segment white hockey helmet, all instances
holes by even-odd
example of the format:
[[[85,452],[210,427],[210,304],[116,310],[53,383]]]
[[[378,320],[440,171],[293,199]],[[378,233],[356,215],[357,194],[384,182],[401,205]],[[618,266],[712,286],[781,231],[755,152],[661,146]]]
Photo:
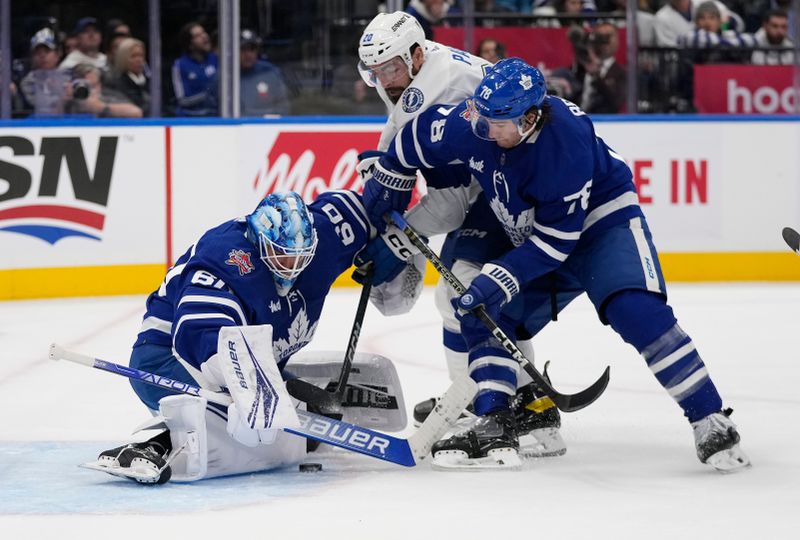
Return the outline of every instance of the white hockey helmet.
[[[409,75],[414,78],[411,48],[417,43],[420,47],[425,47],[425,33],[416,18],[406,12],[398,11],[393,13],[380,13],[373,19],[365,29],[359,41],[359,70],[367,83],[374,86],[374,82],[369,77],[369,69],[390,60],[395,57],[400,57],[407,67]]]

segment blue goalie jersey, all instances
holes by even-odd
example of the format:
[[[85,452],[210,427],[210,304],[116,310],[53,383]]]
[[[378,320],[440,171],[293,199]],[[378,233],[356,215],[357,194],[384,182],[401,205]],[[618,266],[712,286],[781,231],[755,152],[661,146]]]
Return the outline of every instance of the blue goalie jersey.
[[[580,239],[590,239],[595,233],[642,215],[630,170],[625,162],[595,134],[592,122],[580,108],[565,100],[549,96],[545,100],[546,120],[542,127],[515,148],[507,149],[473,135],[469,119],[469,99],[456,106],[434,106],[418,117],[417,122],[404,125],[380,162],[384,168],[408,174],[417,169],[438,168],[462,162],[480,185],[494,214],[515,247],[500,258],[524,283],[546,274],[564,262]]]
[[[376,233],[367,219],[359,194],[349,191],[331,191],[322,194],[308,206],[318,238],[316,253],[311,263],[299,276],[287,296],[279,296],[271,272],[260,259],[258,248],[245,238],[246,222],[244,218],[228,221],[205,233],[196,244],[180,257],[169,271],[159,289],[149,296],[142,326],[134,347],[146,344],[170,346],[178,359],[192,374],[217,351],[217,340],[220,327],[271,324],[273,328],[273,353],[281,369],[291,356],[310,341],[315,332],[325,299],[334,280],[352,265],[355,256]]]

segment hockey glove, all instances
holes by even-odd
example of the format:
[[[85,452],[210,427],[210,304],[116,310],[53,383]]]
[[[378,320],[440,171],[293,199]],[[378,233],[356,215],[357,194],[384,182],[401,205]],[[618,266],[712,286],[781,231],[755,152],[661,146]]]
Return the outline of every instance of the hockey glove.
[[[385,153],[377,150],[367,150],[357,155],[359,162],[356,166],[356,171],[358,172],[362,185],[369,178],[372,176],[376,164]]]
[[[419,251],[399,228],[390,224],[380,238],[374,238],[362,251],[357,254],[355,261],[356,265],[360,267],[372,262],[374,266],[373,285],[377,286],[392,280],[404,270],[410,258]]]
[[[386,231],[386,224],[384,216],[392,210],[404,212],[410,202],[414,185],[416,181],[416,175],[406,175],[387,170],[378,162],[374,166],[371,176],[366,181],[364,187],[363,202],[370,220],[380,233]]]
[[[520,291],[518,279],[504,267],[491,263],[486,263],[479,274],[475,277],[463,295],[452,300],[453,305],[456,310],[456,315],[461,324],[462,333],[466,336],[471,333],[485,331],[485,327],[478,317],[472,311],[479,306],[483,306],[487,313],[494,321],[498,321],[503,306],[510,301]]]

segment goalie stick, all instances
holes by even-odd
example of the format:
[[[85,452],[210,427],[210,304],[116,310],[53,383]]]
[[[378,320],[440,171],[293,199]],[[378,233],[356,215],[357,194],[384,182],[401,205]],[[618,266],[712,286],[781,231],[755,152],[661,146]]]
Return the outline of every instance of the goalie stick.
[[[539,392],[550,397],[560,410],[566,412],[576,411],[589,405],[602,395],[608,384],[610,377],[610,366],[607,367],[599,379],[589,387],[582,391],[575,394],[563,394],[555,390],[552,386],[533,365],[487,313],[482,305],[472,310],[485,326],[491,331],[494,336],[531,377]],[[467,289],[460,281],[441,261],[398,212],[392,211],[390,215],[390,219],[424,255],[454,290],[461,296]]]
[[[782,231],[783,238],[790,248],[800,256],[800,233],[793,229],[789,227],[785,227]]]
[[[300,420],[300,428],[282,428],[286,432],[325,443],[368,456],[412,468],[430,453],[431,448],[457,420],[462,411],[472,399],[477,391],[477,384],[466,376],[453,382],[426,421],[409,438],[399,438],[356,425],[300,410],[296,411]],[[211,402],[226,406],[232,402],[230,395],[222,392],[215,392],[187,383],[67,350],[54,343],[50,347],[49,356],[51,360],[66,360],[177,392],[204,398]]]
[[[337,415],[340,420],[344,412],[343,407],[350,372],[371,291],[374,269],[371,263],[367,268],[363,278],[362,289],[355,317],[350,335],[337,385],[333,393],[298,378],[286,380],[287,391],[296,399],[300,400],[317,409],[325,416]]]

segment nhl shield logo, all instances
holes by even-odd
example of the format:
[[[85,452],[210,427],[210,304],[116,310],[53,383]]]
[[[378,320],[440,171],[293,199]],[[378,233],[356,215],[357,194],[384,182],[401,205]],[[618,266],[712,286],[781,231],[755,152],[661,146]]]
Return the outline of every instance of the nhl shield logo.
[[[229,257],[225,262],[226,264],[238,267],[240,277],[248,274],[255,269],[251,261],[251,254],[240,249],[229,251]]]
[[[410,87],[403,93],[402,100],[402,104],[403,110],[407,113],[412,113],[420,109],[424,102],[424,94],[418,88]]]

